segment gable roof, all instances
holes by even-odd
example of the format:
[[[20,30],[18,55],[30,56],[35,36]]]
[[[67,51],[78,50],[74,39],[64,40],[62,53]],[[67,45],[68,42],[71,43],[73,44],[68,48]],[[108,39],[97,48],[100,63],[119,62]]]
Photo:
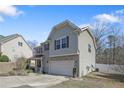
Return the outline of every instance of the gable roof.
[[[89,32],[88,33],[91,37],[93,41],[95,49],[96,47],[97,49],[95,38],[91,31],[90,27],[89,26],[81,28],[75,25],[75,24],[68,20],[66,20],[58,24],[53,27],[51,32],[50,33],[47,39],[48,40],[50,36],[53,32],[54,30],[64,25],[68,25],[72,27],[73,29],[74,27],[74,31],[80,33],[85,31]]]
[[[0,39],[3,39],[5,37],[2,35],[0,35]]]
[[[3,44],[16,38],[21,37],[22,37],[22,38],[32,51],[32,48],[30,46],[22,36],[23,35],[15,34],[11,34],[13,35],[4,36],[0,35],[0,44]]]
[[[68,20],[66,20],[54,26],[51,31],[48,37],[49,40],[49,38],[54,31],[58,28],[62,27],[63,25],[65,25],[63,26],[68,25],[74,29],[75,30],[80,28],[74,24],[70,21]]]
[[[52,30],[53,30],[63,25],[68,25],[75,29],[79,28],[79,27],[75,25],[75,24],[68,20],[66,20],[54,26]]]
[[[7,42],[20,36],[21,35],[15,34],[11,34],[13,35],[4,36],[0,35],[0,43],[6,43]]]
[[[91,37],[93,41],[95,49],[97,49],[97,47],[94,35],[93,35],[89,26],[85,27],[84,27],[80,29],[81,31],[82,32],[87,31],[88,33]]]

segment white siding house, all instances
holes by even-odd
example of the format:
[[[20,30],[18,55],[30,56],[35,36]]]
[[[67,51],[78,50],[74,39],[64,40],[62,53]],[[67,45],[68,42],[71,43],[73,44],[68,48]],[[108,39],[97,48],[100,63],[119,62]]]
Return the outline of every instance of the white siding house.
[[[27,43],[22,36],[17,34],[13,34],[13,35],[6,36],[2,36],[1,40],[0,38],[1,47],[0,48],[1,52],[3,55],[7,55],[9,57],[10,61],[15,62],[17,58],[21,57],[30,58],[32,55],[33,57],[32,49],[31,48]]]

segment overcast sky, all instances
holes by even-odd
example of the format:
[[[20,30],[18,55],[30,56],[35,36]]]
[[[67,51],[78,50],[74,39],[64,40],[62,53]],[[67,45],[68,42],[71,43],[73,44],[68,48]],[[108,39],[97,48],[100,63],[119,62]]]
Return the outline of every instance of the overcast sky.
[[[118,23],[124,25],[124,6],[0,6],[0,34],[5,36],[8,35],[17,33],[22,35],[26,40],[35,40],[39,42],[40,43],[44,41],[48,36],[50,32],[52,27],[60,22],[61,22],[67,19],[71,21],[77,25],[77,26],[81,26],[81,27],[92,23],[96,20],[98,20],[113,23]]]

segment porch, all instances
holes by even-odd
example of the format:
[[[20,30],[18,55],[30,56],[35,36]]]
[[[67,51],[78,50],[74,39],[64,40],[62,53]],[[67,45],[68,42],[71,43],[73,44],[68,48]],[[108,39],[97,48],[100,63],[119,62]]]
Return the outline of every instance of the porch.
[[[43,64],[42,57],[32,57],[28,59],[28,63],[29,69],[31,69],[36,73],[42,73],[43,71]]]

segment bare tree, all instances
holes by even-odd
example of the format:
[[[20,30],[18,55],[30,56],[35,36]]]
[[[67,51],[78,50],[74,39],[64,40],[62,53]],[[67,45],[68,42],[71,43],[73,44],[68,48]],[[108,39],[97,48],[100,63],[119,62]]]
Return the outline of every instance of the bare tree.
[[[124,41],[124,35],[120,35],[122,36],[118,36],[118,45],[115,49],[115,59],[114,57],[115,61],[114,60],[115,63],[113,64],[118,65],[114,68],[117,72],[118,71],[122,73],[124,73],[124,45],[123,47]]]
[[[96,21],[93,25],[91,25],[93,29],[93,34],[94,34],[97,46],[96,55],[96,62],[99,63],[106,64],[111,65],[109,64],[113,65],[113,69],[122,73],[124,73],[124,34],[123,34],[120,32],[124,30],[122,30],[122,25],[118,24],[113,24],[101,22]]]
[[[121,26],[119,25],[107,23],[98,21],[97,21],[92,25],[93,29],[93,33],[95,37],[97,46],[96,55],[96,62],[99,63],[108,63],[106,64],[113,63],[113,65],[118,54],[119,50],[117,47],[121,46],[120,45],[119,35],[121,30]]]
[[[38,45],[38,42],[35,40],[31,41],[27,41],[29,45],[30,45],[32,49]]]
[[[97,21],[98,22],[93,23],[92,28],[93,26],[93,33],[95,36],[97,46],[97,50],[101,49],[104,44],[104,42],[103,42],[106,37],[107,34],[108,36],[108,32],[109,33],[107,29],[108,29],[108,25],[107,27],[108,23],[107,25],[106,23]]]
[[[96,22],[92,24],[94,25],[90,25],[93,27],[93,33],[95,37],[97,47],[96,54],[96,62],[97,62],[103,61],[103,57],[102,59],[103,56],[103,53],[106,47],[106,40],[107,36],[112,32],[109,30],[109,25],[111,24],[107,23],[96,21]]]
[[[108,37],[108,41],[107,42],[109,50],[109,62],[113,64],[118,62],[116,62],[117,56],[119,55],[120,47],[121,47],[120,43],[121,45],[120,40],[120,34],[121,28],[118,24],[117,26],[115,25],[111,25],[109,29],[110,31],[111,29],[111,33]]]

